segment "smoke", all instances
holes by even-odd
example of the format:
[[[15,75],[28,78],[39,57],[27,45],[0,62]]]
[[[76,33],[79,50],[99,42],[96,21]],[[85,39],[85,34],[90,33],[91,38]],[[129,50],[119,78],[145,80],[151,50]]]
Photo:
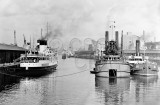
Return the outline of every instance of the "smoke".
[[[63,35],[62,28],[58,27],[56,27],[56,28],[48,30],[47,28],[47,34],[46,32],[45,36],[42,37],[42,39],[48,40],[49,38],[56,39],[54,38],[59,38],[63,37]]]
[[[0,16],[2,17],[6,17],[2,20],[8,20],[14,22],[15,25],[12,27],[16,28],[21,26],[21,31],[24,30],[22,29],[27,30],[27,35],[30,31],[30,34],[35,33],[33,29],[37,29],[35,30],[37,31],[39,27],[39,32],[35,32],[37,33],[41,33],[40,32],[41,27],[43,30],[43,37],[44,39],[55,38],[61,38],[63,39],[68,38],[72,38],[76,35],[78,36],[81,31],[82,33],[83,28],[87,23],[92,21],[92,17],[93,5],[91,1],[92,0],[78,0],[80,1],[74,0],[67,0],[69,1],[63,0],[14,0],[1,0],[0,9]],[[48,24],[52,26],[48,32],[47,34],[45,27],[48,21]],[[28,29],[24,29],[26,26]],[[40,34],[39,35],[40,38]]]
[[[71,0],[68,2],[67,2],[64,0],[60,0],[57,5],[57,1],[56,4],[56,6],[53,2],[52,5],[48,7],[50,8],[45,8],[45,10],[38,11],[41,13],[39,14],[44,14],[46,16],[47,13],[48,15],[47,17],[49,21],[48,22],[48,23],[53,26],[50,28],[50,32],[43,37],[46,38],[64,38],[75,37],[75,35],[76,35],[81,31],[81,27],[85,24],[92,20],[91,14],[92,12],[92,8],[88,2],[84,0],[80,1]],[[46,11],[48,12],[45,12]]]
[[[158,40],[160,32],[159,28],[160,26],[160,0],[133,0],[135,1],[127,0],[100,0],[102,1],[94,0],[1,0],[0,3],[0,34],[3,35],[5,34],[6,36],[0,39],[6,40],[7,43],[12,31],[16,29],[19,34],[17,32],[17,40],[21,41],[23,38],[22,34],[26,34],[26,39],[29,39],[29,36],[33,34],[33,32],[36,38],[40,37],[40,29],[42,28],[44,29],[43,33],[43,37],[46,39],[59,38],[63,40],[68,40],[74,38],[82,38],[84,39],[89,37],[96,40],[104,36],[106,29],[107,25],[107,21],[113,20],[116,21],[117,30],[123,30],[128,32],[132,32],[133,34],[139,36],[143,34],[143,30],[153,36],[157,37],[156,39]],[[47,23],[52,26],[46,35],[46,26]]]

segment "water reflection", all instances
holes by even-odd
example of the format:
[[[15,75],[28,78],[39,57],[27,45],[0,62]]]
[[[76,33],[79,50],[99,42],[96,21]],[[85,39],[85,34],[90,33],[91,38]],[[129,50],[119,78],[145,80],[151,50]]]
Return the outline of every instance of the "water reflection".
[[[21,78],[19,77],[15,77],[6,75],[0,74],[0,92],[3,90],[8,90],[14,88],[18,88],[19,87],[18,83],[19,83]]]
[[[0,72],[0,92],[3,90],[7,90],[12,88],[15,87],[13,88],[18,88],[18,85],[22,78],[23,79],[27,78],[30,79],[37,79],[44,76],[48,75],[50,75],[48,74],[52,72],[49,72],[41,74],[37,75],[34,75],[34,74],[30,76],[26,75],[28,76],[21,76],[14,74],[6,74],[8,73],[2,74]]]
[[[99,97],[99,98],[103,99],[101,101],[101,103],[106,104],[112,105],[121,104],[125,101],[126,101],[126,100],[125,96],[127,95],[130,88],[130,78],[106,78],[96,77],[95,79],[95,83],[97,94]]]
[[[135,87],[132,88],[132,92],[136,93],[135,94],[135,102],[138,103],[146,105],[147,104],[152,104],[153,102],[156,104],[158,104],[154,102],[156,101],[152,101],[155,100],[153,99],[157,97],[157,91],[156,93],[157,89],[157,86],[158,76],[148,76],[150,77],[142,76],[132,76],[133,83]]]
[[[140,86],[140,85],[144,87],[148,87],[153,85],[152,84],[156,83],[158,79],[158,76],[142,76],[134,75],[136,76],[132,76],[132,80],[136,83],[136,85]]]
[[[58,67],[56,71],[49,74],[38,77],[29,77],[22,78],[11,76],[4,75],[0,75],[0,105],[152,105],[150,104],[156,105],[160,105],[160,80],[156,77],[150,77],[132,76],[129,78],[108,78],[96,77],[89,72],[94,66],[94,61],[81,59],[76,63],[79,63],[78,65],[86,64],[86,68],[79,68],[76,64],[74,58],[64,60],[60,60]]]

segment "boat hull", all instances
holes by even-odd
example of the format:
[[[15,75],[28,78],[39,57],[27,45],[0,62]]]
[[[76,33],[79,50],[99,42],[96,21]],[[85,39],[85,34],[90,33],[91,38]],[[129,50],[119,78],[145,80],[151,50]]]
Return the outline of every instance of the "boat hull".
[[[130,66],[128,64],[122,63],[116,62],[118,63],[111,62],[110,63],[98,64],[95,69],[95,76],[100,77],[107,77],[111,78],[114,77],[112,78],[119,77],[130,77]]]
[[[34,69],[38,69],[51,68],[58,64],[58,62],[43,62],[45,63],[41,62],[43,63],[20,63],[20,67],[23,68],[27,69],[25,70],[29,70],[32,69],[30,70]]]
[[[138,69],[134,69],[132,72],[133,75],[137,75],[146,76],[157,76],[158,75],[158,71],[156,70],[146,70]]]
[[[57,64],[54,65],[45,67],[36,67],[32,68],[34,67],[29,67],[27,71],[25,67],[15,66],[17,67],[8,67],[0,68],[0,73],[2,74],[14,76],[20,76],[25,77],[23,76],[32,77],[42,76],[50,73],[55,71],[57,66]]]
[[[158,66],[154,64],[149,63],[151,64],[145,63],[143,64],[138,64],[134,67],[132,68],[131,73],[131,74],[135,75],[148,76],[157,76],[159,71],[158,68]]]

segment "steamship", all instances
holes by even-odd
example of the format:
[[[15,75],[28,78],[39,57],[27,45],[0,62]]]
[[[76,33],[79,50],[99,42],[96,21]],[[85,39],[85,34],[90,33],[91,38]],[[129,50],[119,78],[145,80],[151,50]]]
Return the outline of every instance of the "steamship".
[[[123,43],[122,45],[123,40],[120,40],[122,41],[121,44],[121,53],[118,52],[120,52],[118,47],[119,43],[118,45],[119,40],[118,35],[118,31],[115,31],[115,40],[109,40],[109,33],[110,32],[106,31],[105,40],[105,50],[103,55],[101,55],[100,59],[98,59],[96,60],[95,67],[93,71],[90,72],[95,74],[95,76],[100,77],[98,76],[103,77],[113,78],[120,77],[129,77],[130,75],[130,65],[127,63],[126,62],[124,57],[123,56]],[[122,36],[121,38],[123,39],[123,30],[122,32]],[[113,34],[112,35],[113,37]]]
[[[30,50],[31,51],[25,51],[25,54],[21,54],[19,58],[15,59],[13,63],[6,66],[2,66],[1,69],[0,73],[8,75],[23,76],[30,76],[28,77],[37,76],[41,76],[49,73],[55,70],[58,65],[58,55],[56,51],[51,50],[51,48],[47,47],[47,41],[45,40],[38,40],[37,43],[38,41],[37,50],[39,51],[34,51],[34,52]]]
[[[147,57],[146,58],[143,54],[143,57],[141,53],[141,56],[139,52],[140,52],[140,48],[139,50],[140,46],[140,40],[136,40],[136,53],[127,57],[129,58],[126,60],[131,66],[132,67],[137,64],[144,64],[146,61],[145,57],[146,59]]]
[[[140,41],[138,40],[136,40],[136,54],[134,55],[129,56],[129,59],[126,61],[130,64],[131,68],[131,74],[134,75],[149,76],[159,75],[158,74],[158,67],[157,63],[153,62],[150,62],[146,56],[145,57],[145,52],[143,56],[142,53],[140,56]]]
[[[27,71],[32,71],[36,70],[40,71],[43,70],[56,69],[58,63],[57,54],[56,52],[47,47],[47,41],[45,40],[39,40],[37,41],[38,47],[37,45],[38,50],[37,54],[35,51],[34,53],[30,51],[29,53],[23,54],[21,55],[20,60],[20,68],[25,69]]]

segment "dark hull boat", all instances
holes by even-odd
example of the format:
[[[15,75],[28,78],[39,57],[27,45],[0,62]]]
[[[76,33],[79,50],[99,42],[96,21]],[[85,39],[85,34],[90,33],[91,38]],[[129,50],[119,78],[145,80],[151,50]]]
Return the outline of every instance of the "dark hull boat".
[[[0,72],[1,74],[13,76],[28,77],[36,77],[45,75],[51,73],[55,71],[57,66],[55,65],[54,67],[44,68],[29,68],[27,71],[25,68],[15,67],[17,68],[11,67],[0,68],[1,69]]]
[[[15,62],[13,63],[1,66],[1,74],[11,75],[22,76],[38,76],[52,72],[55,70],[58,64],[58,56],[56,51],[54,51],[47,47],[47,41],[45,40],[38,40],[38,48],[39,48],[37,53],[32,53],[30,50],[30,52],[25,54],[21,54],[20,58],[19,58],[13,61]]]

